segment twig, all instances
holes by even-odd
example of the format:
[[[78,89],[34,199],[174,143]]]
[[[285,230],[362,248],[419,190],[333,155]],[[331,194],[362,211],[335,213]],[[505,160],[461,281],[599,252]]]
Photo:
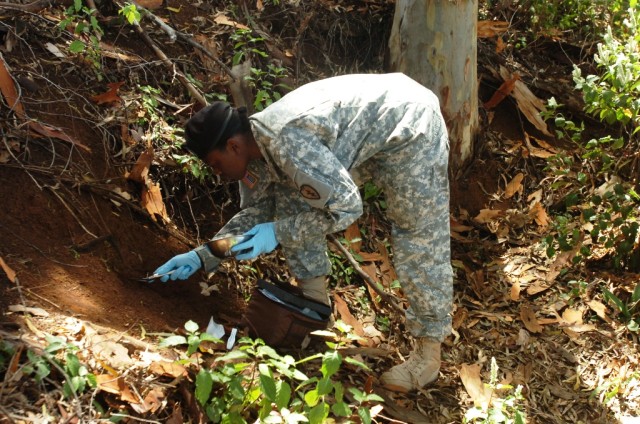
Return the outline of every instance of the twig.
[[[46,302],[59,309],[59,310],[63,310],[60,306],[44,297],[32,291],[31,289],[27,288],[26,291],[29,295],[32,295],[40,299],[41,300]]]
[[[392,296],[380,289],[374,280],[363,270],[355,259],[351,254],[333,235],[329,235],[328,237],[331,242],[337,247],[350,263],[353,268],[360,274],[368,285],[389,305],[398,312],[404,314],[404,310]]]
[[[0,2],[0,9],[12,9],[19,10],[24,12],[28,12],[35,13],[46,8],[56,2],[52,0],[38,0],[28,4],[18,4],[14,3]]]
[[[216,62],[231,78],[232,82],[236,82],[237,78],[233,74],[231,69],[223,62],[219,58],[214,55],[204,46],[196,41],[189,35],[178,31],[177,34],[178,36],[192,46],[200,50],[209,58]]]
[[[87,229],[73,211],[56,191],[54,188],[48,185],[43,186],[50,190],[60,201],[63,205],[68,211],[76,220],[78,223],[85,231],[87,233],[95,238],[99,238],[97,236]]]
[[[43,250],[21,237],[14,232],[8,227],[0,222],[0,226],[4,228],[8,231],[14,236],[37,251],[43,256],[47,259],[55,263],[66,266],[84,268],[88,266],[84,265],[71,264],[59,261],[55,259],[50,258]]]
[[[204,107],[207,103],[206,99],[202,95],[175,66],[171,61],[136,21],[132,24],[138,33],[149,47],[153,50],[164,65],[173,70],[175,76],[180,82],[199,103]],[[117,3],[121,8],[122,6],[118,1]]]

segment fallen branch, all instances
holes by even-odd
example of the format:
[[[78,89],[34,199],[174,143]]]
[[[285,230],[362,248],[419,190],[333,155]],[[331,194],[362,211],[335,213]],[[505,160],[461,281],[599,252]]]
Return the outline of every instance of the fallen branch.
[[[137,2],[134,1],[136,8],[140,10],[144,16],[148,17],[156,23],[162,30],[166,32],[171,42],[175,42],[178,37],[182,39],[192,46],[200,50],[209,58],[217,63],[231,78],[234,83],[236,80],[231,70],[227,65],[214,55],[204,46],[196,41],[189,35],[179,31],[166,24],[163,20],[146,8],[142,6]]]
[[[199,91],[187,79],[180,71],[176,69],[175,65],[164,53],[137,22],[134,22],[133,25],[137,32],[145,42],[155,53],[165,66],[172,70],[175,76],[186,89],[187,89],[194,99],[203,106],[207,106],[207,101]],[[123,6],[118,3],[121,8]]]
[[[0,2],[0,9],[10,9],[19,10],[25,12],[35,13],[40,11],[48,7],[56,2],[52,0],[38,0],[31,3],[25,4],[18,4],[14,3]]]
[[[351,265],[374,291],[389,305],[397,312],[404,314],[405,311],[393,296],[383,291],[378,285],[373,278],[366,273],[360,266],[353,256],[333,235],[329,235],[328,238],[340,251],[350,263]]]

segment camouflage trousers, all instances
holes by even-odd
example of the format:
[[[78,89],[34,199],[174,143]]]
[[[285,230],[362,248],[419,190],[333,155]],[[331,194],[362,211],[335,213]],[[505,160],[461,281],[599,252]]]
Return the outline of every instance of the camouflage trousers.
[[[387,206],[386,215],[392,224],[393,263],[404,293],[410,303],[405,315],[407,327],[414,337],[430,337],[441,341],[451,333],[451,316],[453,297],[453,276],[451,264],[450,244],[448,160],[449,148],[446,130],[440,113],[427,111],[421,133],[407,135],[407,142],[401,150],[375,155],[360,167],[365,175],[369,175],[376,185],[384,190]],[[292,273],[300,280],[330,273],[331,266],[326,251],[327,246],[325,236],[314,240],[305,240],[303,245],[283,249]],[[289,216],[311,208],[295,190],[281,187],[276,192],[276,216]]]

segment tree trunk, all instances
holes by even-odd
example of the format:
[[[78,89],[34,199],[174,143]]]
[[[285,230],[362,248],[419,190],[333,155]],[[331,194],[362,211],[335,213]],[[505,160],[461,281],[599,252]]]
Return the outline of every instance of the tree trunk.
[[[455,177],[464,165],[472,156],[475,137],[478,127],[477,39],[477,16],[478,4],[477,0],[396,0],[396,5],[393,25],[389,42],[389,66],[391,71],[404,73],[435,92],[440,99],[441,107],[449,132],[451,151],[451,171]]]

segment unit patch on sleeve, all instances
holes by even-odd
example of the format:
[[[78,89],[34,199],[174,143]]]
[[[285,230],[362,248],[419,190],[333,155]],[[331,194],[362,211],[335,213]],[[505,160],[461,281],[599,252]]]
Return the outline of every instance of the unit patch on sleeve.
[[[257,183],[259,179],[255,174],[247,170],[245,175],[241,181],[245,184],[248,188],[253,189]]]
[[[304,184],[300,186],[300,192],[303,197],[307,199],[313,200],[317,200],[320,199],[320,195],[316,189],[311,186],[307,184]]]
[[[294,176],[294,183],[298,189],[300,195],[304,200],[306,202],[313,207],[318,208],[323,208],[326,204],[333,192],[333,188],[328,184],[301,171],[297,171]]]

